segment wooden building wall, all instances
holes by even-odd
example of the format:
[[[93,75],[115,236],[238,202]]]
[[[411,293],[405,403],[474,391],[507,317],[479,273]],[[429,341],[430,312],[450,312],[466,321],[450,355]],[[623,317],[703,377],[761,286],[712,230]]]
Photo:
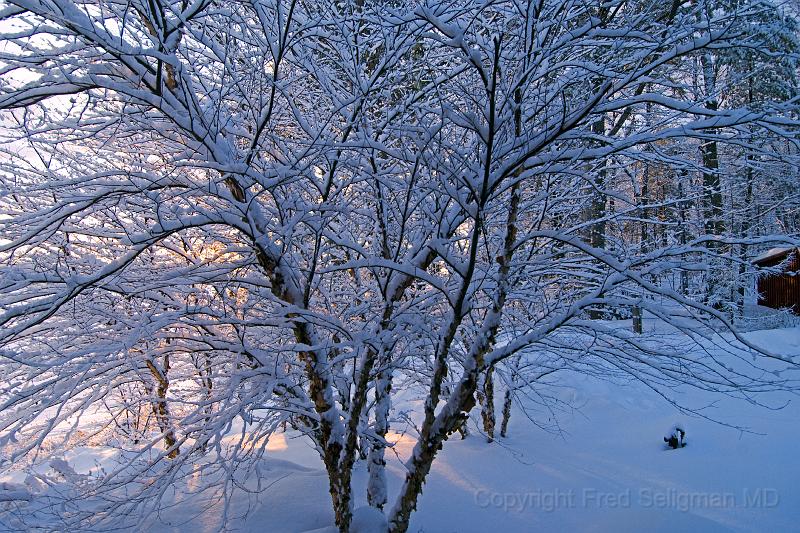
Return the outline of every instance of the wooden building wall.
[[[800,258],[797,251],[793,251],[790,263],[785,268],[783,274],[763,276],[758,279],[759,304],[772,308],[791,308],[795,314],[800,315]],[[776,261],[776,265],[784,261]],[[762,266],[775,266],[767,264]]]

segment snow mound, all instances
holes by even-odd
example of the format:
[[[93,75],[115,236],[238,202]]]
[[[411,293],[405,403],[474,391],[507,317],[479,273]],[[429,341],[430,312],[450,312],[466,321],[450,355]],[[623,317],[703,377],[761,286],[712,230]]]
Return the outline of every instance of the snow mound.
[[[0,482],[0,502],[15,501],[30,501],[32,498],[32,494],[25,486],[13,483],[5,482]]]
[[[386,516],[376,508],[368,506],[364,506],[356,509],[353,514],[351,529],[354,533],[384,533],[387,529],[387,523]]]

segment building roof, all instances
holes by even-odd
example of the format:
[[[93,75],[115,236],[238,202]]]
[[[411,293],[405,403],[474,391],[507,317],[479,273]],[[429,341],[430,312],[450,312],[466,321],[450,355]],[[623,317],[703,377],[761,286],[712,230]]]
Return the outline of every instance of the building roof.
[[[780,247],[776,248],[773,248],[763,253],[752,260],[752,263],[762,267],[764,263],[774,263],[784,259],[793,251],[799,249],[794,247]]]

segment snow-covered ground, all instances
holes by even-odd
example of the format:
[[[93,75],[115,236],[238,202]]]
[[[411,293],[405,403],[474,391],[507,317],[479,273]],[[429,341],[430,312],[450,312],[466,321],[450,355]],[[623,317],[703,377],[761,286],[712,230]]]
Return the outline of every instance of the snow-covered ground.
[[[674,391],[682,404],[697,407],[707,405],[706,415],[722,422],[751,429],[748,433],[701,418],[686,416],[641,383],[611,383],[580,375],[562,374],[559,395],[576,409],[558,413],[559,433],[546,432],[532,424],[518,410],[513,414],[509,437],[488,445],[475,426],[468,439],[451,438],[435,462],[409,531],[432,533],[575,531],[800,531],[800,464],[796,450],[800,441],[800,404],[789,393],[772,393],[759,399],[780,409],[770,410],[730,398],[722,398],[688,388]],[[333,531],[326,477],[319,459],[305,441],[290,434],[278,434],[270,441],[260,478],[267,489],[258,494],[239,493],[230,504],[228,528],[236,531],[271,532]],[[185,497],[178,489],[176,505],[150,518],[149,531],[197,533],[215,531],[221,526],[223,503],[215,498]],[[783,355],[800,355],[800,328],[751,332],[747,338]],[[390,490],[397,490],[403,475],[402,460],[411,452],[412,437],[395,435],[396,444],[389,464]],[[80,472],[113,455],[110,449],[82,447],[64,456],[69,466]],[[25,487],[22,473],[0,480],[0,499],[11,499],[14,490],[30,490],[34,502],[13,505],[19,512],[36,501],[35,487]],[[662,437],[677,422],[686,428],[688,445],[678,450],[666,450]],[[365,505],[366,467],[360,463],[354,479],[358,507]],[[368,516],[358,511],[354,530]],[[0,524],[11,528],[7,516]]]

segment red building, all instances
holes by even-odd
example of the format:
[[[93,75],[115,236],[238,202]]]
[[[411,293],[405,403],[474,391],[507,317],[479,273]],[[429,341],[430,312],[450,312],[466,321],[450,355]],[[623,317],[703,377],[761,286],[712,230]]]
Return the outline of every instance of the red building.
[[[753,260],[754,265],[763,268],[779,268],[780,273],[762,274],[757,280],[758,304],[775,309],[790,308],[796,314],[800,315],[800,248],[775,248]]]

